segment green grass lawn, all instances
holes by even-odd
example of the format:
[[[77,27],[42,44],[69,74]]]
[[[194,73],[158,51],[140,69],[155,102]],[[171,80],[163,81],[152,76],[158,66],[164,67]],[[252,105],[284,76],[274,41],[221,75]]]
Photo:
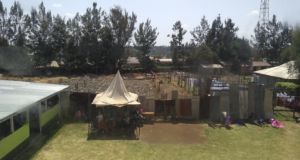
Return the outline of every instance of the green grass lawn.
[[[248,128],[231,125],[235,128],[232,130],[228,130],[224,128],[220,129],[212,129],[204,124],[197,124],[199,125],[205,125],[204,132],[209,141],[203,144],[193,145],[162,145],[146,144],[138,140],[91,140],[87,141],[87,125],[82,123],[65,125],[42,147],[30,158],[36,160],[50,159],[48,160],[57,159],[73,160],[86,159],[235,159],[233,160],[242,159],[290,159],[299,159],[300,155],[299,149],[300,147],[300,141],[299,137],[300,133],[300,124],[295,123],[295,121],[281,121],[285,128],[276,129],[271,127],[264,127],[259,130],[259,127],[248,124]]]

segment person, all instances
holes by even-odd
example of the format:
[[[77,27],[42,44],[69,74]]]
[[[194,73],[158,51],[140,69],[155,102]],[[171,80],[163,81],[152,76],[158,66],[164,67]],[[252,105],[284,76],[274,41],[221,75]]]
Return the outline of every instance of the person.
[[[137,107],[135,111],[133,112],[133,116],[136,118],[140,118],[145,119],[140,112],[139,108]]]
[[[129,118],[130,118],[130,115],[128,109],[127,111],[127,106],[123,112],[123,117],[124,119]]]
[[[109,132],[107,125],[104,119],[101,110],[98,114],[98,116],[96,116],[98,121],[96,122],[98,122],[97,127],[97,128],[105,130],[107,132]]]
[[[78,110],[75,114],[76,119],[77,118],[81,118],[82,114],[81,110]]]
[[[239,124],[248,128],[243,120],[240,119],[236,121],[236,124]]]
[[[75,114],[75,116],[78,122],[79,118],[80,119],[85,117],[84,111],[83,113],[81,109],[79,109]]]
[[[228,127],[232,129],[234,128],[230,126],[231,124],[230,117],[228,113],[227,112],[225,119],[226,119],[225,123],[225,127]]]
[[[251,123],[261,127],[264,125],[265,125],[269,126],[264,122],[263,122],[261,117],[259,116],[257,115],[259,114],[255,114],[252,112],[249,117],[250,124]]]
[[[253,124],[257,125],[261,127],[261,124],[259,124],[256,118],[254,113],[252,112],[249,117],[249,122]]]
[[[298,118],[297,120],[296,118],[296,123],[299,123],[300,122],[300,118]]]
[[[264,125],[268,126],[267,123],[263,122],[263,119],[257,114],[256,113],[255,118],[260,125],[261,126],[266,126]]]
[[[216,126],[217,128],[217,125],[212,122],[213,121],[207,120],[207,125],[214,128],[214,130]],[[221,130],[221,125],[219,127]]]

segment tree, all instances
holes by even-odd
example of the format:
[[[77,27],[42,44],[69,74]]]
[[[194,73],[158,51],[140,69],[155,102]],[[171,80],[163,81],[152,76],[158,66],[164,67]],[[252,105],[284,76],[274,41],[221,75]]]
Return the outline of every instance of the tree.
[[[23,15],[23,10],[19,2],[14,2],[13,6],[11,8],[9,15],[10,16],[8,20],[8,37],[10,44],[13,44],[17,46],[24,46],[26,39],[25,31],[26,27],[26,23],[27,15]]]
[[[64,54],[67,41],[67,36],[65,20],[59,15],[53,17],[53,30],[51,34],[50,43],[52,50],[53,54],[57,56],[55,56],[57,62],[60,67],[61,65],[61,59],[63,54]]]
[[[3,38],[5,37],[0,37],[0,71],[3,70],[7,70],[7,59],[9,55],[7,52],[9,44],[8,43],[7,39]]]
[[[193,41],[190,43],[186,42],[184,46],[185,60],[185,64],[188,66],[193,66],[194,60],[194,59],[193,55],[200,46],[197,46]],[[204,45],[203,43],[201,46]]]
[[[150,72],[151,69],[152,71],[156,69],[157,68],[157,64],[155,60],[152,60],[148,57],[150,56],[143,56],[145,57],[141,57],[140,56],[139,61],[141,65],[141,67],[145,69],[145,72]]]
[[[105,26],[111,29],[111,30],[113,37],[113,50],[114,64],[117,64],[117,68],[120,69],[122,65],[126,63],[128,58],[125,53],[125,47],[130,45],[129,44],[131,43],[131,39],[133,32],[135,28],[134,26],[136,22],[137,15],[133,12],[130,16],[129,13],[125,10],[124,10],[119,6],[115,6],[115,7],[110,9],[110,11],[109,15],[105,17]]]
[[[243,38],[241,39],[242,38],[237,38],[237,39],[233,41],[232,50],[232,55],[234,55],[233,59],[237,60],[235,61],[245,62],[249,60],[252,56],[252,49],[249,43],[249,40]]]
[[[47,65],[51,63],[51,61],[55,59],[55,55],[52,50],[52,48],[50,44],[51,40],[51,35],[53,30],[52,25],[53,25],[52,20],[51,12],[50,11],[46,12],[43,2],[39,5],[39,9],[38,11],[34,8],[32,8],[31,12],[31,16],[27,19],[28,31],[27,29],[28,37],[27,45],[33,50],[34,54],[34,65],[37,66],[42,66],[47,67]]]
[[[271,63],[274,62],[279,62],[280,53],[287,47],[288,43],[286,40],[286,39],[288,35],[288,30],[285,30],[284,32],[281,22],[278,22],[275,15],[273,15],[273,18],[269,23],[267,27],[268,39],[267,43],[268,47],[266,54],[267,61]]]
[[[159,34],[158,32],[157,34],[157,28],[153,28],[152,30],[151,22],[148,18],[146,22],[147,23],[140,23],[138,30],[134,33],[134,40],[135,38],[134,48],[140,51],[143,55],[144,56],[150,52],[152,47],[156,44],[156,39]]]
[[[155,58],[161,59],[162,57],[162,55],[155,55]]]
[[[268,56],[266,56],[267,48],[267,30],[258,22],[254,30],[254,35],[251,35],[252,40],[250,42],[256,51],[258,55],[257,54],[257,59],[262,60]]]
[[[80,22],[81,18],[79,14],[77,13],[74,18],[70,19],[66,22],[66,28],[67,40],[66,49],[62,56],[62,60],[64,63],[66,68],[70,75],[71,70],[76,68],[77,66],[82,60],[80,56],[79,45],[81,37],[81,31]]]
[[[101,32],[102,17],[105,13],[101,11],[101,8],[97,9],[97,3],[93,3],[93,8],[88,8],[83,16],[81,16],[82,30],[82,35],[80,43],[81,52],[83,55],[82,54],[83,61],[86,60],[85,62],[81,62],[81,66],[87,69],[89,65],[93,66],[97,74],[99,68],[103,67],[104,58],[102,54],[101,53],[101,46],[100,42]]]
[[[193,37],[192,42],[194,42],[196,45],[198,47],[203,44],[205,43],[206,39],[207,36],[210,29],[210,27],[206,19],[205,20],[205,16],[203,16],[203,18],[201,20],[200,25],[193,29],[194,30],[190,32]]]
[[[134,34],[135,43],[134,44],[134,48],[140,52],[141,54],[141,56],[139,56],[139,61],[141,65],[145,67],[145,70],[150,69],[148,64],[142,64],[145,63],[152,63],[150,64],[154,63],[148,60],[150,60],[148,56],[146,57],[147,54],[150,53],[151,49],[156,43],[156,39],[159,33],[156,32],[157,28],[153,28],[152,30],[151,22],[148,18],[146,22],[147,23],[142,23],[140,24],[138,29]],[[156,65],[150,65],[154,67]]]
[[[104,72],[111,74],[115,68],[116,67],[115,58],[113,52],[113,44],[114,40],[113,39],[112,31],[111,29],[107,27],[103,27],[101,30],[101,52],[104,57],[104,63],[102,64],[106,65],[102,68],[104,68]],[[125,54],[127,57],[126,53],[125,51]]]
[[[206,43],[210,48],[213,51],[217,53],[219,58],[224,61],[230,61],[236,57],[232,53],[232,46],[233,42],[236,38],[236,32],[240,29],[237,27],[235,27],[235,23],[230,18],[224,21],[224,26],[222,22],[219,14],[218,17],[213,21],[212,26],[206,37]]]
[[[291,37],[291,45],[284,50],[281,54],[281,58],[286,58],[284,59],[287,63],[287,61],[295,61],[295,63],[289,65],[289,73],[292,74],[297,74],[299,79],[300,79],[300,44],[300,28],[298,27],[292,32]]]
[[[195,66],[199,66],[201,64],[209,64],[218,63],[218,58],[217,54],[210,49],[207,45],[203,44],[192,54],[193,59],[193,63]]]
[[[182,25],[180,21],[177,21],[173,26],[172,31],[173,29],[173,33],[174,32],[171,37],[173,39],[170,41],[170,45],[172,53],[173,53],[172,60],[175,67],[179,68],[180,64],[180,61],[184,61],[184,45],[182,41],[183,41],[183,37],[186,33],[187,31],[183,29]]]
[[[7,23],[5,27],[5,31],[7,39],[10,45],[14,46],[13,47],[9,47],[7,51],[10,57],[7,62],[10,60],[11,63],[13,67],[14,68],[10,70],[13,74],[19,74],[23,72],[23,74],[25,74],[25,70],[29,68],[30,66],[30,62],[27,53],[29,52],[28,48],[25,47],[27,34],[26,33],[28,15],[23,15],[23,10],[19,2],[14,2],[14,3],[10,10],[9,14],[9,18],[7,19]]]
[[[221,45],[219,51],[219,58],[225,61],[227,61],[235,58],[235,56],[236,55],[232,54],[232,46],[233,42],[236,38],[236,32],[240,29],[237,27],[235,27],[235,25],[230,18],[226,20],[225,21],[225,27],[223,29],[222,34]]]
[[[8,38],[7,37],[7,28],[8,30],[7,25],[7,9],[3,7],[3,5],[1,1],[0,2],[0,37]]]
[[[206,43],[210,48],[213,51],[219,54],[221,51],[220,52],[221,46],[222,41],[223,23],[221,22],[221,18],[219,14],[218,17],[213,21],[212,26],[207,35],[206,39]]]

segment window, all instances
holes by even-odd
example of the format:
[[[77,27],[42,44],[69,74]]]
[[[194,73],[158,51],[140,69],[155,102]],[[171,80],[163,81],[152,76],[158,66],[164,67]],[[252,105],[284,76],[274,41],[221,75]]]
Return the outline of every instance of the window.
[[[44,101],[42,102],[41,103],[41,113],[43,113],[47,111],[47,108]]]
[[[23,125],[27,123],[26,116],[26,111],[25,111],[23,112],[22,112],[14,116],[13,115],[14,130],[15,131],[22,127]]]
[[[47,105],[48,109],[51,108],[52,108],[59,103],[59,99],[58,95],[56,95],[52,97],[47,100]]]
[[[41,102],[41,113],[43,113],[52,108],[59,103],[59,99],[58,95],[56,95],[48,99],[47,100],[47,106],[45,105],[45,101]]]
[[[8,119],[6,120],[1,123],[0,124],[0,141],[6,137],[11,134],[10,123],[10,119]]]

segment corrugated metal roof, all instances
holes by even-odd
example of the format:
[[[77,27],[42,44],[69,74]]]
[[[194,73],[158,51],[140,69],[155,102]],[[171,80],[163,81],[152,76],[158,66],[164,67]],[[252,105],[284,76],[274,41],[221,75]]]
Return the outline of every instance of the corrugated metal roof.
[[[127,64],[140,64],[140,63],[137,57],[128,57],[127,62]]]
[[[0,80],[0,122],[4,120],[13,115],[18,113],[40,101],[61,91],[69,87],[70,86],[64,85],[56,85],[52,84],[36,83],[28,82],[14,81]]]
[[[201,66],[204,68],[224,68],[219,64],[202,64]]]
[[[172,59],[160,59],[158,60],[162,63],[172,63]]]
[[[155,59],[154,58],[154,57],[150,56],[149,58],[152,60],[158,60],[159,59],[155,57]]]
[[[251,67],[252,63],[250,62],[241,62],[238,64],[242,67]]]
[[[252,61],[252,66],[254,67],[259,66],[263,67],[267,67],[272,66],[268,63],[263,61]]]
[[[290,62],[282,64],[282,65],[275,67],[270,68],[257,71],[253,72],[257,74],[265,75],[273,77],[276,77],[284,79],[298,79],[298,75],[297,73],[291,74],[288,73],[288,71],[289,65],[293,65],[294,61],[290,61]]]
[[[232,65],[232,63],[228,61],[221,61],[219,62],[223,65]]]

